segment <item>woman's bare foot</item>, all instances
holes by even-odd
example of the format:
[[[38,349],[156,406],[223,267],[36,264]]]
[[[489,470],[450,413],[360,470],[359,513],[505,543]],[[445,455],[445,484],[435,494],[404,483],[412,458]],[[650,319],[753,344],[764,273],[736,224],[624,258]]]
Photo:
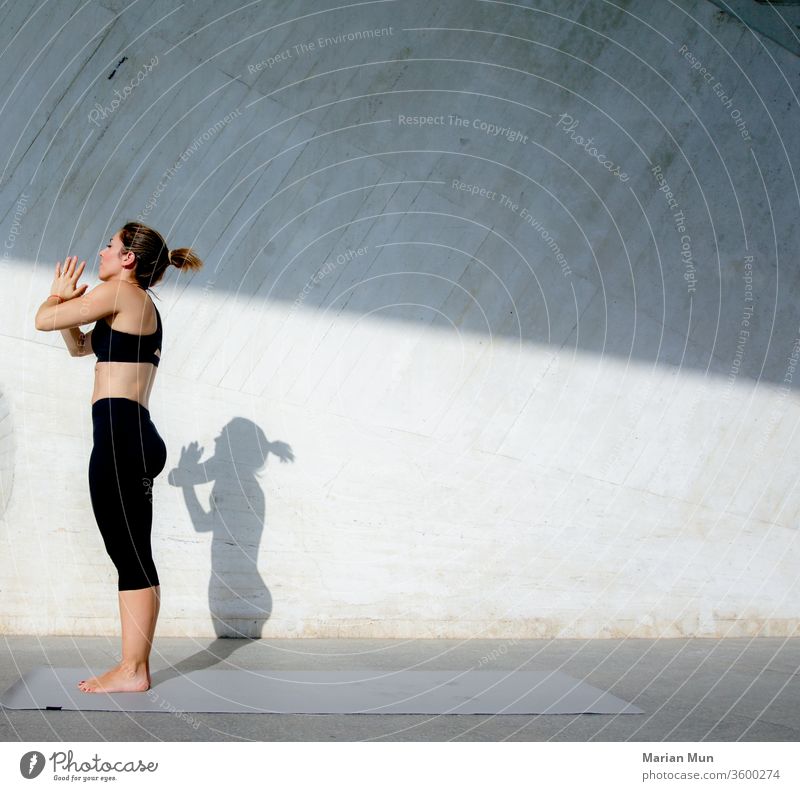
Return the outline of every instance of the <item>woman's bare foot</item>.
[[[130,692],[140,692],[147,691],[150,687],[151,681],[147,667],[143,665],[126,665],[122,663],[103,674],[78,683],[78,687],[83,691],[89,693]]]

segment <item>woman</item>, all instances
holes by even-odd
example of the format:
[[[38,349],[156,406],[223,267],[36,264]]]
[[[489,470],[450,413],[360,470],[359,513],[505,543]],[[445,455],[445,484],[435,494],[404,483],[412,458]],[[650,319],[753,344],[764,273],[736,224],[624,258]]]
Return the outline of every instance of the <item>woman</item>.
[[[36,329],[44,331],[61,330],[71,356],[97,355],[92,406],[94,445],[89,464],[89,486],[93,510],[107,551],[118,572],[118,592],[122,633],[122,658],[120,663],[102,675],[78,682],[82,692],[146,691],[150,686],[149,657],[160,604],[160,586],[151,551],[152,483],[166,464],[166,447],[151,419],[147,405],[161,354],[161,317],[145,290],[160,281],[169,265],[191,270],[202,268],[202,262],[189,247],[169,251],[161,234],[142,224],[131,221],[123,226],[100,253],[99,285],[86,294],[87,285],[76,286],[86,261],[77,266],[77,256],[66,258],[63,271],[57,261],[51,293],[36,313]],[[92,330],[84,335],[78,327],[96,321]]]

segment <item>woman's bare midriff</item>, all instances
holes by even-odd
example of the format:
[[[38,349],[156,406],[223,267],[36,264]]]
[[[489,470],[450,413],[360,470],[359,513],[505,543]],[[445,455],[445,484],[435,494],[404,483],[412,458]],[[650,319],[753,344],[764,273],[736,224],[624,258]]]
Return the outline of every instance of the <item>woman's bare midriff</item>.
[[[137,401],[147,409],[157,367],[150,362],[134,362],[109,361],[96,363],[92,405],[99,399],[118,397],[131,399]],[[123,332],[148,335],[157,332],[157,319],[153,307],[146,309],[145,304],[151,301],[147,295],[136,286],[125,284],[123,291],[127,289],[130,295],[126,299],[130,300],[125,309],[118,312],[109,320],[112,330],[118,330]],[[148,327],[144,329],[145,312],[149,312]]]
[[[120,397],[135,400],[148,409],[149,398],[155,378],[156,366],[148,362],[131,362],[110,361],[95,363],[95,377],[92,404],[102,398]]]

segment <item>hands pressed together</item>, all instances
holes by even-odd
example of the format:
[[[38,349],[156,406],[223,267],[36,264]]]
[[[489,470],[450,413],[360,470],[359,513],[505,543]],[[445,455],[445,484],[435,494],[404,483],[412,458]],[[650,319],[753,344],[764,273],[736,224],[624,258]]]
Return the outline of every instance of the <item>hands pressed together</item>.
[[[55,270],[55,277],[51,286],[50,294],[59,296],[64,300],[69,300],[83,295],[88,287],[87,283],[77,287],[77,282],[83,272],[86,262],[82,261],[75,267],[78,260],[78,256],[72,256],[65,259],[63,270],[61,268],[61,261],[57,262]]]

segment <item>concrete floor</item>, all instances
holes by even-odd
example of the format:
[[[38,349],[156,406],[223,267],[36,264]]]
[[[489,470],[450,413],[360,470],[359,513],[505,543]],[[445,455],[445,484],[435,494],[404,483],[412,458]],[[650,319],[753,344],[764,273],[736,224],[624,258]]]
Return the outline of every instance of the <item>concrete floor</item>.
[[[160,713],[2,711],[0,738],[4,741],[546,741],[796,741],[800,736],[800,638],[565,640],[414,640],[300,640],[253,641],[158,638],[151,662],[152,674],[173,665],[182,672],[209,667],[273,668],[279,670],[376,668],[433,670],[479,667],[483,669],[558,670],[608,691],[646,710],[644,715],[479,716],[475,715],[243,715],[202,713],[187,715]],[[0,687],[4,690],[23,673],[38,665],[106,667],[114,664],[118,642],[109,638],[8,636],[3,640]]]

